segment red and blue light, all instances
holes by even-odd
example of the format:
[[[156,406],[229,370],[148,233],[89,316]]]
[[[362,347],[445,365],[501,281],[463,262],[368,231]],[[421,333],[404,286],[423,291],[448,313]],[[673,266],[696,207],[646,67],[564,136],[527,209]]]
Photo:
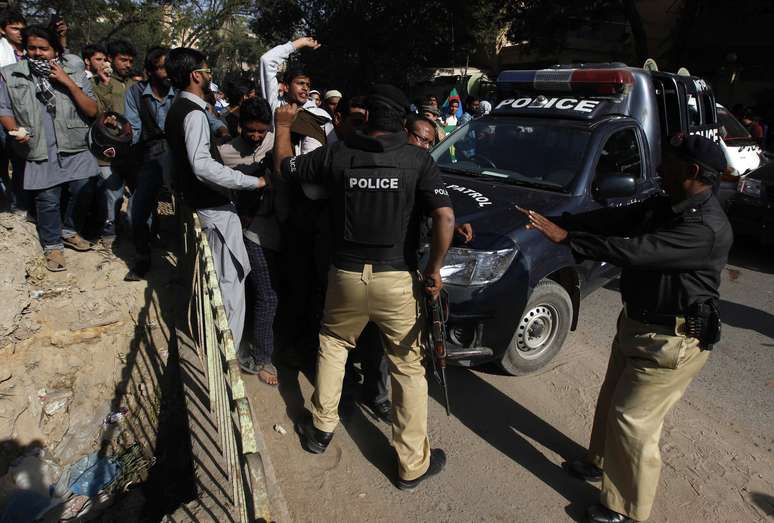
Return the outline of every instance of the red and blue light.
[[[545,91],[574,92],[580,91],[602,96],[626,94],[634,83],[634,75],[628,69],[544,69],[540,70],[514,70],[504,71],[498,76],[497,84],[510,84],[529,89]]]

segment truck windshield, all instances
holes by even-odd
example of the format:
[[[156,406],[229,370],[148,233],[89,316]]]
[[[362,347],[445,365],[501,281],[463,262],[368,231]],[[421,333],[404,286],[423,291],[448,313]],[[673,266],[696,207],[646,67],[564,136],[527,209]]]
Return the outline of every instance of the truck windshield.
[[[548,124],[533,120],[510,118],[500,116],[477,119],[458,129],[434,149],[431,154],[442,170],[478,177],[490,177],[494,180],[504,183],[533,186],[550,190],[567,191],[579,173],[589,139],[589,133],[582,128]]]
[[[720,106],[717,106],[717,112],[719,123],[725,128],[726,134],[723,138],[726,143],[737,141],[752,141],[751,135],[739,120],[724,107]]]

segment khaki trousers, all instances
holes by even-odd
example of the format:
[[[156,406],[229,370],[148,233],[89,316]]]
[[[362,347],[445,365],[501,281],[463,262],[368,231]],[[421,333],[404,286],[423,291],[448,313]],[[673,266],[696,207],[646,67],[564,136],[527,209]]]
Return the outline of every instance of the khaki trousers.
[[[422,291],[418,282],[409,271],[372,273],[372,265],[365,265],[362,273],[341,270],[334,267],[329,271],[327,293],[320,338],[320,349],[318,357],[316,387],[312,400],[313,423],[316,429],[332,433],[338,423],[338,408],[348,352],[355,347],[357,339],[369,321],[374,322],[384,335],[392,389],[393,415],[393,445],[398,456],[400,477],[405,480],[414,480],[428,470],[430,450],[427,429],[427,383],[422,359],[421,338],[423,315],[419,300]]]
[[[649,517],[659,482],[661,463],[659,443],[665,417],[682,396],[690,383],[707,361],[710,352],[699,349],[699,340],[684,335],[684,319],[678,318],[674,329],[642,323],[628,318],[624,311],[620,315],[606,375],[598,399],[589,448],[589,460],[604,471],[600,503],[639,522]]]

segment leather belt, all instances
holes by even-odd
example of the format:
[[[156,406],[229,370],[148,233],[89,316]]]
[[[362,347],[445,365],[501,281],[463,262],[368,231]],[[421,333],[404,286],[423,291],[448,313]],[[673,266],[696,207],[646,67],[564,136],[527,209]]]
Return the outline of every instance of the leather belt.
[[[370,264],[371,265],[373,273],[388,272],[408,272],[410,270],[405,264],[374,263]],[[334,262],[334,266],[341,270],[355,272],[362,272],[366,264],[361,262],[344,261],[340,260]]]
[[[674,328],[679,315],[674,315],[654,313],[641,308],[635,307],[626,304],[624,305],[626,314],[629,318],[643,323],[664,326]]]

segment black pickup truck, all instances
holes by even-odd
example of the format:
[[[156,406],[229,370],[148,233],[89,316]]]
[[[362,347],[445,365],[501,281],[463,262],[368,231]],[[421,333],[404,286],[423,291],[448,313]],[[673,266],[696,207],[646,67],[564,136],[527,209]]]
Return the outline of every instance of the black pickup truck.
[[[442,274],[451,301],[447,329],[449,358],[466,367],[493,360],[511,375],[527,374],[544,366],[559,352],[568,334],[578,323],[582,298],[616,276],[619,269],[604,263],[576,261],[568,248],[551,243],[540,232],[525,229],[527,219],[516,207],[533,209],[548,216],[584,212],[604,206],[622,206],[642,200],[661,191],[657,174],[663,140],[677,132],[700,133],[717,139],[717,118],[712,90],[699,78],[633,68],[620,64],[570,65],[535,71],[505,71],[498,77],[498,101],[492,114],[474,120],[456,130],[432,151],[453,199],[458,223],[471,223],[475,238],[468,244],[455,243],[447,256]]]

